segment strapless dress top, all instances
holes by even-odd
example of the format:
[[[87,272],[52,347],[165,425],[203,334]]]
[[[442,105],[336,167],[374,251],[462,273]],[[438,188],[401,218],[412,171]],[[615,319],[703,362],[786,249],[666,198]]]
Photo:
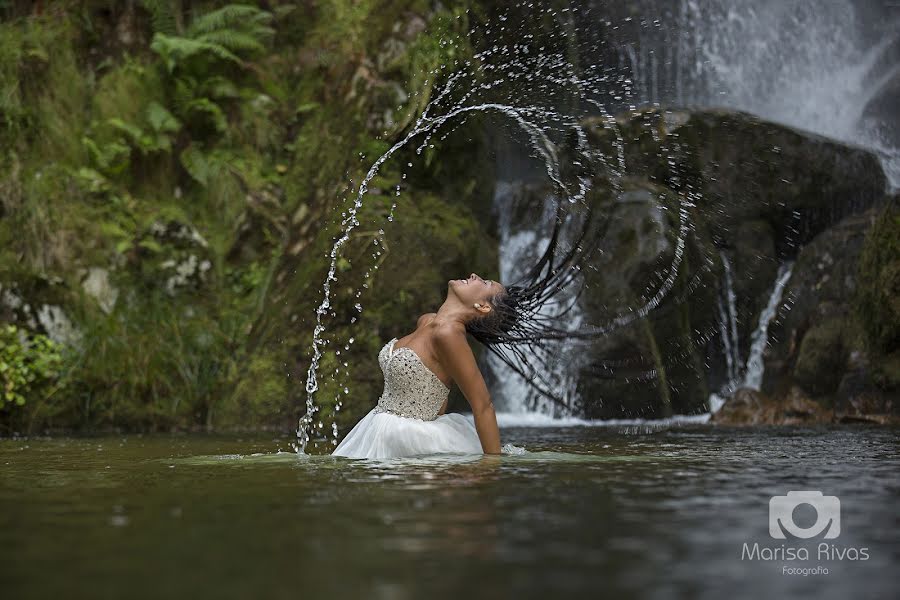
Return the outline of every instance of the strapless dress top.
[[[421,360],[414,350],[408,347],[404,347],[394,350],[394,344],[399,339],[395,337],[383,346],[377,358],[384,375],[384,390],[378,401],[375,412],[386,412],[427,421],[435,420],[439,415],[439,411],[448,397],[450,390]]]

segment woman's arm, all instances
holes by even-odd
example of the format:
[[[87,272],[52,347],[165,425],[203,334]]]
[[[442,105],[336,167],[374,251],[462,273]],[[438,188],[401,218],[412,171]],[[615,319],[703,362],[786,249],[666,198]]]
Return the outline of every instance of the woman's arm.
[[[474,355],[466,339],[464,331],[442,326],[437,328],[434,333],[434,344],[439,358],[461,390],[472,408],[476,429],[485,454],[500,454],[500,436],[493,405],[483,377],[476,363]]]

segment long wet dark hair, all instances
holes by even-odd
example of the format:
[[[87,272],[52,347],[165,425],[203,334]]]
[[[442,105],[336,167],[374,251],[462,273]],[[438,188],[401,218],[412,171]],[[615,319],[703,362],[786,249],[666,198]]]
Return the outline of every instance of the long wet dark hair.
[[[524,379],[542,395],[567,408],[571,408],[566,398],[551,389],[558,384],[547,377],[552,371],[551,364],[561,359],[556,354],[560,341],[589,337],[593,335],[567,329],[558,325],[576,305],[584,289],[583,284],[568,298],[560,298],[565,290],[577,280],[583,267],[598,248],[596,237],[600,224],[595,222],[594,212],[586,202],[582,214],[566,209],[567,203],[560,199],[557,204],[556,217],[543,254],[525,274],[490,299],[492,309],[488,315],[473,319],[466,324],[466,331]],[[560,308],[550,313],[541,310],[554,303]]]

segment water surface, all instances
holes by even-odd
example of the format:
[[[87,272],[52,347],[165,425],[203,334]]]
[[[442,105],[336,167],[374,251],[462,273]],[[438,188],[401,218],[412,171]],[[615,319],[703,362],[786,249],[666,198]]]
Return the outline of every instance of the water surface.
[[[612,427],[503,427],[502,440],[528,449],[522,456],[449,456],[377,461],[318,456],[300,458],[289,451],[290,437],[202,435],[0,440],[0,586],[4,598],[158,598],[162,597],[223,598],[549,598],[569,592],[579,597],[708,598],[736,597],[883,598],[897,595],[899,470],[897,428],[844,427],[731,429],[690,422],[659,427],[638,424]],[[816,560],[815,548],[823,539],[787,543],[813,549],[810,561],[742,560],[743,544],[777,547],[786,542],[769,537],[768,500],[792,490],[820,490],[841,500],[841,535],[827,542],[837,547],[867,547],[869,561]],[[828,575],[783,575],[784,566],[828,568]],[[797,524],[810,515],[795,513]]]

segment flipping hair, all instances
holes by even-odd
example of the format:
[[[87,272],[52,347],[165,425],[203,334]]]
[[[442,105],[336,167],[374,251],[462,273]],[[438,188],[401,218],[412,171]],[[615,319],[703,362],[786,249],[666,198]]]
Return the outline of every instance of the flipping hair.
[[[551,342],[587,336],[556,325],[576,306],[584,286],[580,287],[572,298],[561,300],[556,297],[578,277],[582,267],[597,248],[596,240],[589,239],[588,234],[595,226],[593,212],[588,205],[579,227],[577,213],[564,213],[563,204],[560,200],[547,246],[539,260],[519,279],[491,299],[492,310],[488,315],[471,320],[466,325],[467,332],[521,376],[540,393],[563,406],[568,407],[567,400],[550,390],[558,384],[546,378],[552,371],[551,365],[559,358],[555,352],[559,345]],[[566,221],[578,230],[567,251],[561,247]],[[546,306],[559,306],[562,302],[569,303],[559,311],[541,311]]]

